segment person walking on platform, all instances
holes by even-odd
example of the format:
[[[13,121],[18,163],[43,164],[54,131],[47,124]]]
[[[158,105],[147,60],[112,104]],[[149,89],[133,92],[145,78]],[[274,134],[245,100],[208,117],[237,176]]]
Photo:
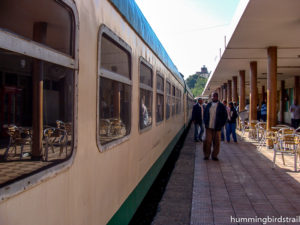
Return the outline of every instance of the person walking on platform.
[[[224,141],[225,139],[225,134],[226,124],[225,122],[225,127],[224,125],[221,129],[221,141]],[[227,102],[228,101],[224,100],[222,102],[226,109],[227,113],[229,112],[229,108],[227,106]]]
[[[226,137],[228,144],[230,141],[230,136],[232,133],[232,135],[234,142],[237,142],[236,131],[236,120],[238,116],[235,108],[232,102],[230,102],[229,105],[229,109],[228,118],[226,126]]]
[[[203,112],[204,114],[203,100],[200,98],[199,98],[197,103],[193,106],[192,115],[192,120],[194,124],[194,141],[198,142],[199,141],[203,142],[202,141],[202,137],[204,132],[203,121]],[[199,131],[199,126],[200,128],[200,134]]]
[[[218,101],[218,93],[213,93],[212,102],[209,103],[206,107],[204,111],[204,120],[206,131],[206,136],[203,147],[204,156],[204,160],[208,160],[210,156],[211,152],[211,146],[213,143],[213,147],[212,158],[213,160],[218,161],[218,156],[220,149],[220,140],[221,128],[225,125],[227,118],[227,112],[226,108],[223,104]]]

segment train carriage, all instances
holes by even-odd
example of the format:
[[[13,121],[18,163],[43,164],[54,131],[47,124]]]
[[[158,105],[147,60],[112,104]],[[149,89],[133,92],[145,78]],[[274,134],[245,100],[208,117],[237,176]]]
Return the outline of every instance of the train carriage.
[[[0,174],[0,224],[10,225],[25,224],[124,224],[128,223],[162,167],[179,138],[187,127],[190,120],[193,101],[192,94],[143,15],[133,0],[28,0],[24,1],[10,0],[1,0],[0,5],[0,69],[1,99]]]

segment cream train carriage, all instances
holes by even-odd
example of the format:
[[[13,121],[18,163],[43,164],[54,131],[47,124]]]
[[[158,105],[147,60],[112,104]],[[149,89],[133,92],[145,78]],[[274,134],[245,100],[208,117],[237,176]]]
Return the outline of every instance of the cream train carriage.
[[[144,17],[133,0],[0,0],[0,122],[0,225],[63,225],[122,224],[128,223],[148,190],[189,121],[193,102],[193,96]]]

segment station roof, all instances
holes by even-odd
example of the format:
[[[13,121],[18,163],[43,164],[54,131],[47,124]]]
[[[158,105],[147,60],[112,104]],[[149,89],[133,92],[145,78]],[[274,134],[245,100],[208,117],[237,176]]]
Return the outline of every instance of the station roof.
[[[231,25],[231,29],[225,38],[224,46],[220,50],[220,55],[202,94],[207,95],[218,88],[229,80],[234,76],[238,76],[240,70],[246,70],[246,95],[249,94],[249,73],[251,61],[257,61],[258,82],[259,94],[263,85],[267,88],[267,48],[271,46],[277,46],[278,50],[277,73],[277,78],[278,82],[277,86],[278,90],[280,80],[286,80],[286,87],[293,87],[294,83],[293,76],[300,75],[300,13],[299,15],[300,4],[300,0],[241,0]]]

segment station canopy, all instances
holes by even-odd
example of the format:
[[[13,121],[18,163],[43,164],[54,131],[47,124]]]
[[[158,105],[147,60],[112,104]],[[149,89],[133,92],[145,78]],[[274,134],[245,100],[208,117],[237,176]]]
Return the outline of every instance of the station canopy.
[[[261,92],[261,86],[267,87],[267,67],[268,63],[267,48],[271,46],[277,46],[277,80],[278,82],[277,87],[279,90],[281,80],[285,80],[287,87],[294,87],[294,81],[293,76],[300,76],[300,15],[299,11],[300,7],[300,0],[241,0],[233,20],[230,31],[225,37],[224,46],[220,49],[219,60],[216,60],[216,64],[203,92],[202,95],[208,95],[232,78],[234,76],[238,76],[240,70],[246,70],[246,96],[249,95],[250,86],[249,81],[250,61],[257,61],[258,85],[259,94]]]

